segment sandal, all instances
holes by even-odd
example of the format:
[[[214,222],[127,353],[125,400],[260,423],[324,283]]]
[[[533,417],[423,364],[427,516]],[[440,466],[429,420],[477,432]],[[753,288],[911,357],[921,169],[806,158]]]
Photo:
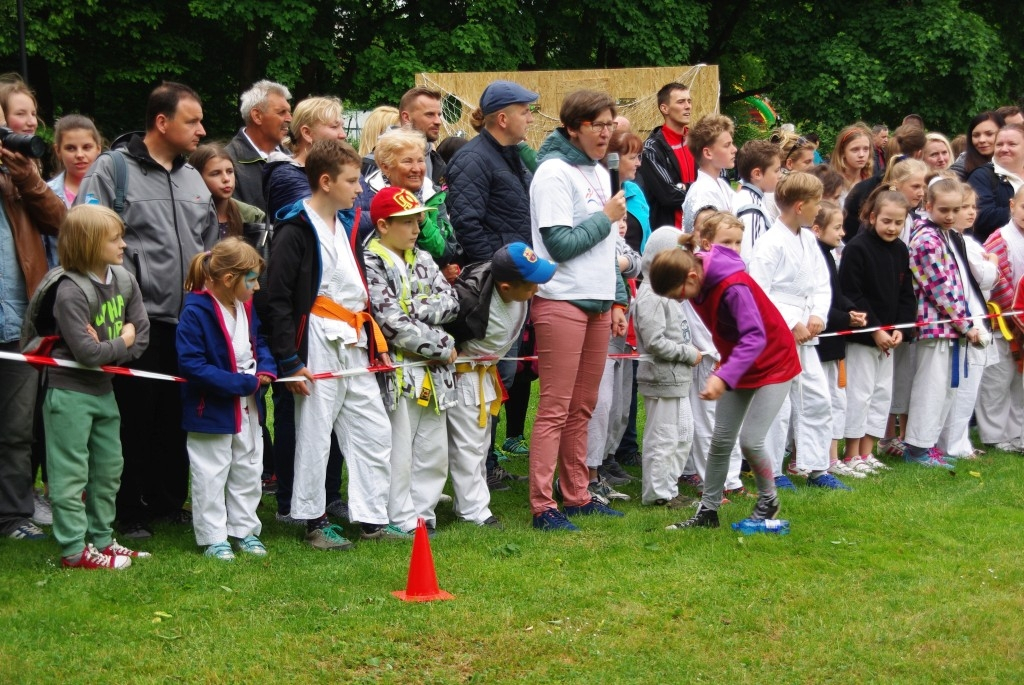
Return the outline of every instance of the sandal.
[[[204,552],[204,556],[212,557],[224,561],[231,561],[235,559],[235,556],[228,541],[222,541],[208,546]]]
[[[238,540],[238,548],[241,552],[257,556],[265,556],[269,553],[267,549],[257,536],[253,535],[249,535],[244,538]]]

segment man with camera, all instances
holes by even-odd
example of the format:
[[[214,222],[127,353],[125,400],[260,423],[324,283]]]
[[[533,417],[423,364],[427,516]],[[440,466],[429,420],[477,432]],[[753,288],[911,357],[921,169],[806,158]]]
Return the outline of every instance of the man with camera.
[[[42,179],[34,158],[46,152],[46,144],[36,136],[17,134],[5,127],[0,129],[0,193],[2,200],[0,211],[0,351],[19,353],[22,322],[29,300],[48,268],[40,234],[57,235],[67,208]],[[28,364],[0,359],[0,456],[0,535],[16,539],[42,539],[45,534],[29,520],[34,510],[31,453],[33,413],[39,380],[37,370]]]

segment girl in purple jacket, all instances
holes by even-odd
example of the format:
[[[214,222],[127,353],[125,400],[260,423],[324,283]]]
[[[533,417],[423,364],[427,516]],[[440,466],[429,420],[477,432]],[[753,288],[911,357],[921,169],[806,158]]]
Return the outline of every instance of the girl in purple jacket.
[[[188,433],[187,445],[190,463],[193,524],[198,545],[206,547],[205,555],[227,561],[235,558],[228,536],[232,537],[241,552],[262,556],[268,552],[258,537],[262,526],[255,512],[261,496],[262,440],[257,394],[276,377],[276,367],[265,341],[259,335],[259,324],[251,301],[264,263],[255,250],[238,238],[227,238],[192,260],[184,287],[188,292],[176,332],[180,372],[188,381],[183,390],[182,426]]]

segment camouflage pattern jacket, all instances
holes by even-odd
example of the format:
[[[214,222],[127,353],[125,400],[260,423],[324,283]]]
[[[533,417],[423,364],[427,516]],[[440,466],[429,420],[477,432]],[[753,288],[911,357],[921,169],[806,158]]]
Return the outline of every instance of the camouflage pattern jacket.
[[[405,270],[397,261],[400,257],[382,245],[375,236],[370,241],[365,252],[367,284],[373,315],[387,340],[393,363],[400,368],[386,375],[386,405],[393,410],[401,396],[417,399],[423,406],[432,405],[436,411],[444,410],[456,404],[454,365],[446,363],[427,367],[401,368],[401,364],[429,360],[448,360],[455,349],[455,339],[441,327],[455,320],[459,309],[459,300],[453,288],[442,275],[437,265],[428,253],[420,249],[406,250],[404,257]]]

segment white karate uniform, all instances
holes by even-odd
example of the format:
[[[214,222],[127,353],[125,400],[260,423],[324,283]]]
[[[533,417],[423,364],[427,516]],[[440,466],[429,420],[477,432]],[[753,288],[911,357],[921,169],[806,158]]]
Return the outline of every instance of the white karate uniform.
[[[326,498],[324,487],[332,428],[347,463],[350,519],[359,523],[388,524],[387,506],[390,477],[391,430],[374,374],[364,373],[343,378],[323,379],[309,385],[310,396],[295,395],[296,450],[291,515],[297,519],[317,519],[325,513]],[[336,220],[333,233],[307,205],[307,212],[318,235],[322,265],[321,283],[318,292],[354,312],[366,310],[367,294],[341,222]],[[315,373],[367,368],[366,335],[343,322],[310,314],[307,333],[308,350],[306,367]]]
[[[985,347],[964,344],[963,349],[967,356],[967,375],[961,378],[955,401],[939,436],[937,446],[945,453],[955,457],[969,455],[975,450],[969,439],[969,422],[975,407],[986,366],[998,362],[998,353],[992,344],[992,335],[982,321],[977,321],[976,325],[987,343]],[[985,303],[998,279],[998,267],[984,259],[984,248],[970,236],[963,236],[967,253],[967,265],[962,264],[957,260],[961,280],[968,295],[968,308],[973,316],[987,313]],[[982,292],[980,297],[969,285],[968,268]],[[1024,386],[1018,385],[1018,390],[1024,390]]]
[[[845,419],[844,438],[857,439],[868,435],[878,438],[884,437],[892,399],[893,385],[893,356],[875,347],[850,342],[846,347],[847,385],[846,391],[847,401]]]
[[[829,390],[831,403],[831,434],[833,440],[840,440],[844,438],[845,419],[847,408],[847,388],[839,386],[839,360],[821,362],[822,368],[825,375]]]
[[[622,438],[627,424],[632,394],[633,370],[632,360],[609,357],[606,361],[599,388],[598,398],[588,426],[587,466],[592,469],[598,468],[609,454],[613,454]],[[625,337],[615,337],[610,340],[609,354],[626,352]]]
[[[261,523],[256,512],[262,493],[261,481],[263,448],[262,432],[255,397],[237,397],[242,413],[241,431],[235,434],[188,433],[187,444],[190,466],[193,525],[198,546],[206,546],[226,541],[228,537],[243,538],[249,535],[260,535]],[[216,300],[216,306],[220,307],[226,329],[230,336],[236,364],[236,373],[256,374],[256,362],[249,337],[249,323],[242,303],[236,303],[235,315]]]
[[[501,398],[501,387],[495,383],[495,375],[492,370],[497,361],[473,362],[472,370],[456,373],[458,403],[447,410],[448,465],[453,487],[453,507],[456,515],[467,521],[480,524],[493,515],[489,508],[490,492],[486,482],[486,457],[491,445],[491,422],[495,420],[487,410],[492,402]],[[527,317],[528,307],[526,302],[504,302],[496,289],[491,296],[487,327],[484,338],[467,341],[460,346],[460,357],[504,356],[518,338]],[[485,426],[480,426],[481,406],[484,410]],[[456,368],[462,368],[459,361]]]
[[[776,306],[791,329],[798,323],[806,324],[812,314],[826,323],[831,301],[831,287],[828,270],[814,234],[810,229],[802,228],[796,235],[779,219],[754,246],[748,272]],[[795,378],[790,391],[790,419],[796,450],[796,467],[810,471],[824,471],[829,468],[831,435],[831,399],[826,378],[816,351],[817,337],[797,346],[802,372]],[[765,439],[773,461],[780,463],[786,440],[784,406]]]

